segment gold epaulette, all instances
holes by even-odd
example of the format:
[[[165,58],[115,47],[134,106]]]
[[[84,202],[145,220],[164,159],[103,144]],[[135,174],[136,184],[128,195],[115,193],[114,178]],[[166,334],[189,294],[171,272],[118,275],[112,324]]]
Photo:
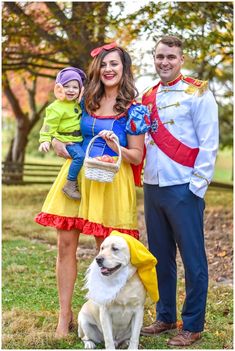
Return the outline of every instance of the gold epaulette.
[[[141,100],[142,100],[140,96],[139,96],[131,103],[134,105],[138,104],[137,103],[141,104]]]
[[[208,90],[208,81],[204,81],[189,77],[182,77],[182,81],[186,82],[188,85],[189,86],[185,89],[185,93],[190,94],[194,94],[198,96],[199,96],[203,95],[206,90]]]
[[[143,91],[142,96],[145,96],[143,95],[148,96],[150,93],[151,95],[151,93],[153,89],[153,87],[149,88],[150,87],[147,88]]]

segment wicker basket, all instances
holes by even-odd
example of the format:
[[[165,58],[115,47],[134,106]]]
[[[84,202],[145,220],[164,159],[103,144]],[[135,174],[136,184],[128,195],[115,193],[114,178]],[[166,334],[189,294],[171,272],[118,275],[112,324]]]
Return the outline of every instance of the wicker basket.
[[[92,145],[96,139],[100,137],[101,136],[97,135],[92,138],[87,147],[84,163],[85,169],[85,177],[91,180],[101,182],[112,182],[116,173],[117,173],[120,167],[121,161],[121,151],[119,143],[118,138],[116,138],[113,140],[116,144],[118,148],[118,159],[116,163],[103,162],[91,157],[89,157],[90,150]]]

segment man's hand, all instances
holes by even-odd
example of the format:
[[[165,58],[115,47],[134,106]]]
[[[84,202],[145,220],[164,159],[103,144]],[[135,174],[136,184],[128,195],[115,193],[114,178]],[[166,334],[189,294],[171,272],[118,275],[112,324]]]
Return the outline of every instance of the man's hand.
[[[50,149],[50,142],[46,141],[42,143],[41,143],[38,150],[41,152],[48,152]]]
[[[71,157],[68,152],[66,148],[66,145],[70,145],[74,143],[66,143],[66,144],[54,138],[52,141],[52,145],[54,150],[56,154],[56,155],[67,159],[67,158],[71,158]]]

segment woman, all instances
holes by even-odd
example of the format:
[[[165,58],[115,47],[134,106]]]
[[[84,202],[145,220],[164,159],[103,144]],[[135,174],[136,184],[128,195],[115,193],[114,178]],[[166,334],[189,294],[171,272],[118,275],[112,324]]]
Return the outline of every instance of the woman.
[[[72,319],[71,302],[77,271],[76,252],[80,233],[94,235],[98,249],[103,240],[114,229],[138,238],[135,185],[131,164],[136,165],[140,164],[143,156],[144,140],[144,133],[149,129],[149,121],[147,108],[133,102],[137,94],[131,70],[131,60],[129,54],[114,43],[93,50],[91,54],[93,58],[88,74],[88,83],[83,104],[83,113],[81,123],[81,130],[84,137],[84,147],[85,149],[93,136],[99,134],[100,138],[96,139],[91,149],[90,156],[94,157],[106,154],[117,158],[117,146],[112,140],[115,134],[118,136],[121,147],[122,161],[120,169],[112,183],[100,183],[86,179],[82,170],[80,175],[81,202],[66,198],[61,190],[65,182],[68,168],[71,161],[67,160],[51,189],[46,200],[41,213],[36,217],[36,221],[40,224],[57,228],[58,242],[58,254],[56,267],[60,309],[59,320],[56,332],[56,338],[65,337],[68,333]],[[58,155],[65,157],[69,157],[63,144],[57,141],[54,147]]]

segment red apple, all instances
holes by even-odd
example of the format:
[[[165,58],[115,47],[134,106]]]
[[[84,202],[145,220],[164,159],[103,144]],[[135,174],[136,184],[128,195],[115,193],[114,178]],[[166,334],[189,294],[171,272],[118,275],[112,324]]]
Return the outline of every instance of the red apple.
[[[98,160],[99,160],[99,161],[111,163],[115,163],[115,160],[113,159],[114,158],[108,155],[104,155],[102,156],[98,156],[94,158]]]

